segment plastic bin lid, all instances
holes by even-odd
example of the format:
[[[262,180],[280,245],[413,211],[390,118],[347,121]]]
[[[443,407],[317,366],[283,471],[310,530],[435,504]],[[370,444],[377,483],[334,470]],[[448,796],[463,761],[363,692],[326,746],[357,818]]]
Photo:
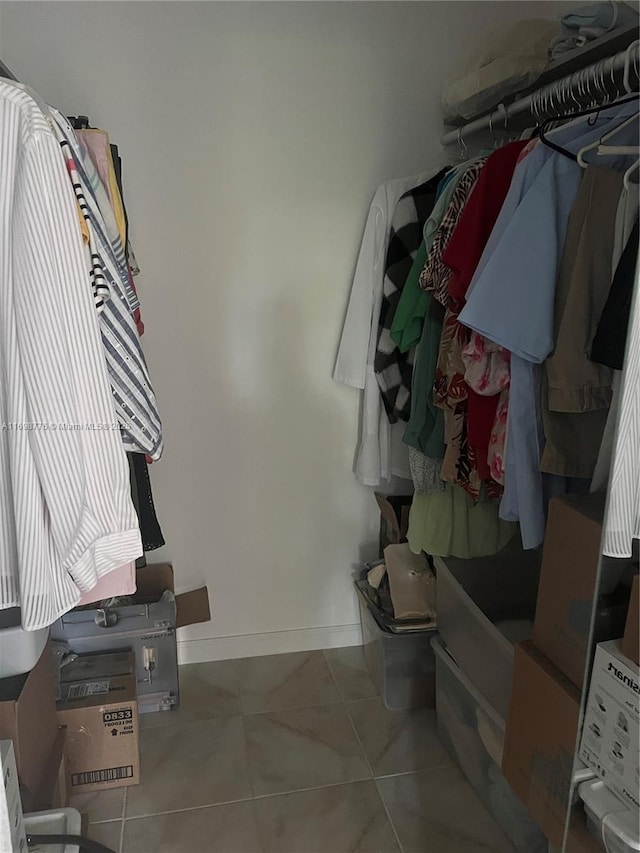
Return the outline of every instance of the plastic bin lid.
[[[29,835],[81,835],[81,816],[78,810],[73,808],[61,808],[59,809],[28,813],[24,815],[25,832]],[[51,845],[31,847],[32,853],[78,853],[79,849],[77,845]]]
[[[580,785],[579,793],[581,798],[599,824],[601,824],[605,816],[610,813],[623,811],[627,810],[625,804],[621,801],[605,786],[604,782],[598,779],[595,779],[590,781],[584,782]]]
[[[623,812],[612,813],[605,818],[603,831],[605,845],[608,849],[608,841],[612,836],[624,844],[629,851],[640,851],[640,831],[639,827],[638,814],[628,809]]]
[[[640,832],[637,813],[630,809],[613,794],[600,779],[581,783],[579,792],[587,810],[591,813],[593,820],[599,825],[601,833],[604,838],[613,836],[623,842],[630,851],[640,851]]]

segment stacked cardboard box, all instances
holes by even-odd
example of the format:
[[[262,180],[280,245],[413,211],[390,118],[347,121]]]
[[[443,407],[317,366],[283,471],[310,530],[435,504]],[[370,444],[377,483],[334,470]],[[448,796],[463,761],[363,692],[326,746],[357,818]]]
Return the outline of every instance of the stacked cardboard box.
[[[591,661],[590,628],[594,618],[596,642],[621,636],[625,613],[624,576],[633,572],[633,561],[606,561],[601,567],[600,548],[605,500],[600,494],[553,499],[551,503],[543,551],[542,567],[532,641],[520,644],[516,650],[510,706],[502,765],[503,773],[553,846],[562,848],[565,831],[568,826],[568,852],[599,850],[579,815],[571,812],[572,777],[579,738],[581,692]]]
[[[25,812],[49,808],[53,805],[54,791],[62,755],[62,740],[58,732],[55,703],[55,692],[51,651],[47,645],[35,667],[28,673],[0,680],[0,739],[12,741]]]
[[[134,655],[130,652],[83,656],[71,664],[68,671],[62,670],[61,697],[57,704],[58,723],[66,730],[65,760],[68,788],[71,793],[91,791],[138,784],[140,780],[139,727]]]

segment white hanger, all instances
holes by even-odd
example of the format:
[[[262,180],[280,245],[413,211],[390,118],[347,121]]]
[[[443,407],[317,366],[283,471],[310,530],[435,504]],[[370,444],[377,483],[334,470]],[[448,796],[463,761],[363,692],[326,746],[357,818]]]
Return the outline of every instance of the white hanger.
[[[586,168],[590,164],[584,159],[584,155],[590,151],[597,149],[599,154],[605,155],[619,153],[635,153],[635,149],[630,152],[622,151],[617,150],[615,146],[604,146],[603,143],[610,139],[621,130],[634,123],[638,123],[640,112],[636,112],[635,114],[626,119],[621,123],[602,135],[598,140],[587,145],[580,149],[577,155],[577,162],[582,168]]]
[[[629,191],[631,187],[631,179],[634,171],[637,171],[640,164],[640,160],[637,160],[632,166],[628,168],[624,174],[623,179],[623,186],[625,191]],[[637,185],[634,188],[637,193]]]

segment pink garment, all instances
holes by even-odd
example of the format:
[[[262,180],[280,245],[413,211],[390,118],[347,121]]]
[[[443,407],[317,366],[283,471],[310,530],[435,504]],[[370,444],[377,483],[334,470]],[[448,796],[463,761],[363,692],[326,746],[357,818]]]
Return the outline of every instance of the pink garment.
[[[510,352],[489,340],[476,332],[472,332],[468,343],[462,351],[462,357],[465,367],[464,381],[478,394],[484,396],[499,395],[494,419],[492,423],[487,454],[487,462],[492,479],[504,486],[504,461],[510,378]]]
[[[98,579],[98,583],[90,591],[83,593],[77,606],[85,605],[118,596],[131,595],[137,591],[135,563],[131,562],[115,569]]]
[[[488,452],[488,463],[491,473],[492,478],[497,482],[504,485],[504,461],[506,449],[506,441],[509,401],[509,390],[507,387],[500,395],[494,423],[492,430]]]
[[[110,195],[109,164],[109,137],[106,131],[91,128],[90,130],[77,132],[78,136],[85,145],[98,172],[100,178],[109,196],[111,202],[113,207],[113,200]]]

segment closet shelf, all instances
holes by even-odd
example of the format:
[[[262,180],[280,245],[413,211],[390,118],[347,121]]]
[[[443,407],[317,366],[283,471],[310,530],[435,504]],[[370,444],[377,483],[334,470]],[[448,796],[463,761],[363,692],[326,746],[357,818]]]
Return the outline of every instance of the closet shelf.
[[[551,61],[537,80],[530,86],[502,99],[501,103],[508,107],[517,101],[531,94],[542,87],[583,69],[601,60],[605,59],[625,50],[636,40],[640,37],[639,25],[635,22],[596,39],[584,46],[568,52],[560,58]],[[444,123],[446,128],[459,128],[489,116],[495,111],[497,105],[490,110],[480,113],[468,119],[457,117],[448,118]]]

